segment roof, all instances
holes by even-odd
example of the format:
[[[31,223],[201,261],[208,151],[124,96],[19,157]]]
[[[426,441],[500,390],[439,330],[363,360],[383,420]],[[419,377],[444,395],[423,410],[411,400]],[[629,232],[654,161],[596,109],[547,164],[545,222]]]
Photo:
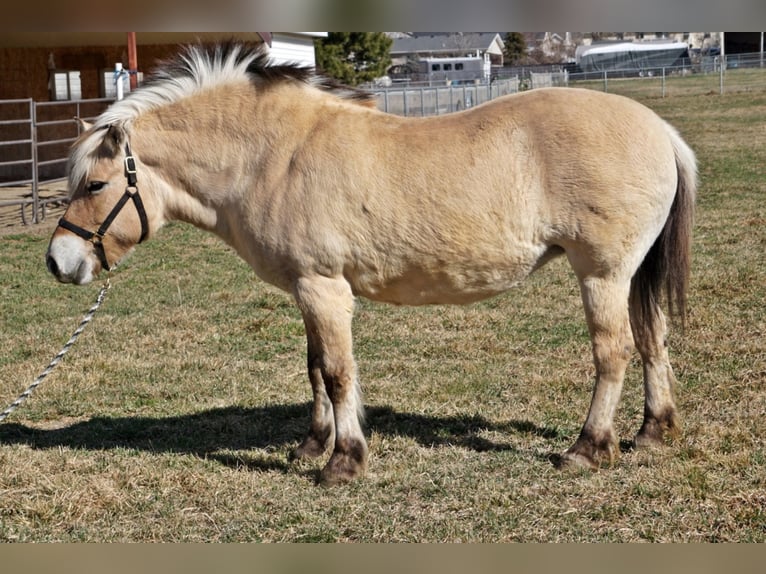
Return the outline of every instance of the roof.
[[[497,49],[501,50],[504,44],[501,35],[495,32],[473,33],[424,33],[414,33],[409,37],[396,38],[390,51],[391,55],[398,55],[427,52],[434,53],[443,53],[459,51],[490,51],[494,53]]]
[[[590,46],[584,46],[578,47],[578,55],[582,57],[594,54],[606,54],[628,52],[648,52],[664,50],[681,50],[688,49],[688,45],[684,42],[666,41],[623,42],[607,42],[591,44]]]

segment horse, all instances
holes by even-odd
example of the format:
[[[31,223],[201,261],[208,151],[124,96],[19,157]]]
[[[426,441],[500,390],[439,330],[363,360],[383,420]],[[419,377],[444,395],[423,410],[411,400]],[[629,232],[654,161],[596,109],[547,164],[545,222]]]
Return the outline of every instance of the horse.
[[[435,117],[405,118],[376,110],[372,95],[331,81],[305,66],[271,63],[266,48],[240,42],[184,46],[174,58],[161,62],[149,81],[124,99],[114,103],[73,143],[68,162],[69,205],[52,236],[46,256],[48,269],[62,283],[86,284],[116,264],[169,221],[184,221],[220,236],[265,281],[291,294],[301,313],[307,339],[307,367],[313,398],[309,431],[290,457],[311,460],[332,451],[318,478],[322,485],[344,483],[365,475],[368,457],[361,393],[352,346],[352,319],[356,297],[399,305],[467,304],[504,293],[554,257],[566,256],[579,284],[596,370],[590,409],[575,443],[557,458],[561,467],[597,468],[614,462],[620,451],[613,423],[628,361],[636,348],[643,363],[644,419],[633,441],[637,447],[662,445],[681,431],[666,337],[669,319],[685,317],[697,175],[695,154],[672,126],[646,107],[629,98],[576,88],[538,89],[502,97],[467,110]]]

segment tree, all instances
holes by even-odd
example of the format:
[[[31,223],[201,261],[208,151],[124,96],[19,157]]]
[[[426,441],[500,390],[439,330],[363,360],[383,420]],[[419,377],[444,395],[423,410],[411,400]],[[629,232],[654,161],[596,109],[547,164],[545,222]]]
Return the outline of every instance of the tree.
[[[380,32],[330,32],[326,38],[316,39],[315,44],[317,68],[325,75],[352,86],[373,80],[384,75],[391,64],[390,50],[393,43],[392,39]]]
[[[527,54],[527,44],[523,34],[519,32],[510,32],[505,35],[503,52],[506,63],[511,65],[518,63],[524,59]]]

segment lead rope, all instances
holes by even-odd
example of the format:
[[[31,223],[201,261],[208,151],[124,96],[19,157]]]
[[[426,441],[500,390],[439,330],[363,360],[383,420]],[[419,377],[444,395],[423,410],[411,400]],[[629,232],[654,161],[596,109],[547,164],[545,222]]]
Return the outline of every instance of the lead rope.
[[[20,396],[0,414],[0,423],[6,418],[31,396],[34,391],[53,370],[69,350],[91,320],[102,303],[105,297],[107,291],[111,285],[108,276],[98,295],[95,303],[87,312],[77,328],[58,354],[52,360],[42,373],[38,376]]]

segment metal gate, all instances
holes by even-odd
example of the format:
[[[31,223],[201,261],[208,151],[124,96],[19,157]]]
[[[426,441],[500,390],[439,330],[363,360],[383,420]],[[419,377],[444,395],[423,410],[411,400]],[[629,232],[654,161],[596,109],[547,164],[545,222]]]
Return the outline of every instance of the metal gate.
[[[79,134],[79,125],[75,118],[94,119],[114,100],[110,99],[100,99],[69,101],[37,102],[31,99],[0,100],[0,210],[19,208],[20,221],[24,224],[37,223],[45,219],[47,208],[65,204],[67,200],[64,186],[55,184],[65,181],[68,150]]]

